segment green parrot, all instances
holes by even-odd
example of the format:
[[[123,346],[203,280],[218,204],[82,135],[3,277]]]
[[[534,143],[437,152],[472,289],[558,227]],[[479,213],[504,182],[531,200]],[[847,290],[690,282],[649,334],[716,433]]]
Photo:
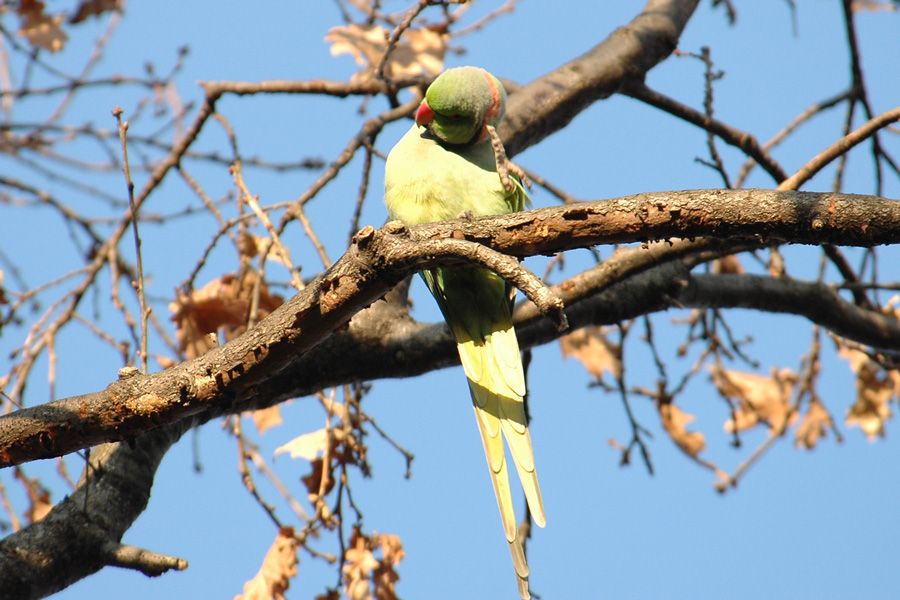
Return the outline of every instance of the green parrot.
[[[509,166],[493,129],[504,115],[506,94],[501,82],[484,69],[471,66],[448,69],[433,81],[417,111],[414,125],[392,149],[385,164],[385,200],[390,217],[411,225],[458,218],[463,214],[475,216],[494,215],[523,210],[529,199],[519,176],[506,174]],[[461,362],[467,378],[502,523],[514,564],[521,598],[530,599],[528,584],[529,572],[517,526],[502,438],[506,439],[534,522],[543,528],[546,522],[523,400],[526,391],[519,347],[510,315],[514,293],[502,278],[481,267],[437,267],[420,273],[437,302],[456,341]]]

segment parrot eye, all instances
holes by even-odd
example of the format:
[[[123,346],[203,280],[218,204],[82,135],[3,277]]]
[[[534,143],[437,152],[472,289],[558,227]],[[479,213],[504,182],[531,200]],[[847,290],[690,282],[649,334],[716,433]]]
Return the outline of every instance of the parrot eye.
[[[454,120],[458,120],[462,118],[462,115],[458,114],[459,113],[455,113],[450,115],[450,119]]]

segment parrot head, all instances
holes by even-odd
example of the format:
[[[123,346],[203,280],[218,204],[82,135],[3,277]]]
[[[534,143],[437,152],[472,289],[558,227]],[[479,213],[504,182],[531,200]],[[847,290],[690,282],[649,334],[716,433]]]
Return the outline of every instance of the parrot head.
[[[451,145],[464,145],[481,141],[487,138],[486,125],[496,126],[502,118],[505,108],[506,93],[500,81],[486,70],[478,67],[467,66],[448,69],[436,78],[428,88],[425,96],[416,113],[416,123],[427,128],[439,141]]]

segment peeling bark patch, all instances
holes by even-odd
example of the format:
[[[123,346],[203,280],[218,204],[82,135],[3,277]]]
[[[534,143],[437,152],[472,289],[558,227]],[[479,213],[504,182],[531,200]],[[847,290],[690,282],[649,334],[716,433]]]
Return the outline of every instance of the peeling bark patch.
[[[567,221],[581,221],[586,220],[591,216],[591,211],[585,208],[574,208],[566,211],[563,215],[563,219]]]
[[[126,399],[125,408],[135,416],[148,417],[152,416],[160,411],[165,406],[165,401],[155,394],[149,393],[139,395],[136,399]]]

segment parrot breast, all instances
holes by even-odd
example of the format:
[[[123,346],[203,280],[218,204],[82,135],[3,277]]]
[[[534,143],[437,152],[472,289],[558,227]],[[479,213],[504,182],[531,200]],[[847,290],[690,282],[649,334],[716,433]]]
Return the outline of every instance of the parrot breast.
[[[449,150],[439,144],[423,129],[414,125],[394,147],[387,158],[385,182],[385,200],[390,216],[410,225],[458,218],[462,213],[469,212],[475,217],[508,213],[512,210],[497,173],[493,154],[489,144],[477,144],[461,149]]]

